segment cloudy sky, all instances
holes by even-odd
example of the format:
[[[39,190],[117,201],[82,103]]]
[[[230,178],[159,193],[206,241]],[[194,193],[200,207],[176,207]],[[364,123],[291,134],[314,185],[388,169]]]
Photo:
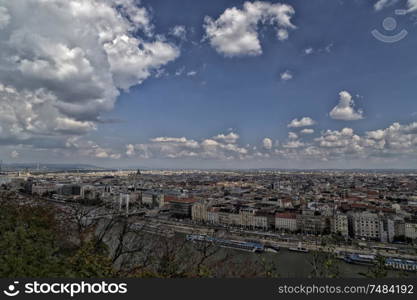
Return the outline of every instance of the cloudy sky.
[[[208,168],[417,168],[417,0],[303,0],[259,1],[215,0],[0,0],[0,158],[7,162],[87,163],[108,167]]]

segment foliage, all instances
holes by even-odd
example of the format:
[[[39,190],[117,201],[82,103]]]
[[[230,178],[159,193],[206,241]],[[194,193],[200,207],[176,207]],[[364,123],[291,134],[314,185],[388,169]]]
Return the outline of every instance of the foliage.
[[[365,277],[368,278],[375,278],[373,279],[380,278],[386,278],[388,274],[387,267],[386,269],[385,263],[386,259],[382,256],[377,256],[376,263],[372,266],[368,268],[367,272],[363,273],[359,273],[360,275]]]

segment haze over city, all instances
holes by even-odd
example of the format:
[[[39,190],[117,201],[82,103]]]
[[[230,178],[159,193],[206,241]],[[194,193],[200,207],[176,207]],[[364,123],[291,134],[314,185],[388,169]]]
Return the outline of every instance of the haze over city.
[[[0,1],[0,157],[6,163],[86,163],[106,167],[200,168],[417,168],[417,108],[415,96],[416,68],[415,51],[417,44],[415,25],[416,1],[364,1],[252,1],[76,0],[37,1],[33,0]],[[388,36],[407,30],[408,36],[395,43],[384,43],[374,37],[371,30],[377,30]],[[401,16],[394,13],[399,9],[405,10]]]

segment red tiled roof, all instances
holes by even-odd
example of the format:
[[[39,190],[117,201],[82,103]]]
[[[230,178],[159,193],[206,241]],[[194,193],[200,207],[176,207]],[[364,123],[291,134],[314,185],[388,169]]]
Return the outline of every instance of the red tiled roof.
[[[296,219],[296,214],[294,213],[276,213],[275,217],[278,218],[292,219]]]
[[[193,203],[197,202],[197,200],[192,198],[180,198],[172,196],[165,196],[165,202],[169,202],[184,203]]]

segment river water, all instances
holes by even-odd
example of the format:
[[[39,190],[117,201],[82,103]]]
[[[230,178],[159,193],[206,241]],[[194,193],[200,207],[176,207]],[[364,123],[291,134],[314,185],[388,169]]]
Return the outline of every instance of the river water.
[[[279,276],[285,278],[306,278],[311,277],[312,271],[313,269],[311,265],[313,258],[312,253],[301,253],[289,251],[286,249],[282,249],[277,253],[266,252],[259,254],[235,250],[222,248],[219,255],[222,255],[228,253],[233,256],[234,259],[243,263],[248,260],[261,261],[262,259],[266,261],[272,261],[277,264]],[[339,259],[337,263],[340,274],[339,277],[344,278],[365,278],[358,273],[365,273],[369,270],[368,266],[349,264]],[[388,271],[388,278],[397,278],[406,276],[409,278],[417,278],[417,272]]]

